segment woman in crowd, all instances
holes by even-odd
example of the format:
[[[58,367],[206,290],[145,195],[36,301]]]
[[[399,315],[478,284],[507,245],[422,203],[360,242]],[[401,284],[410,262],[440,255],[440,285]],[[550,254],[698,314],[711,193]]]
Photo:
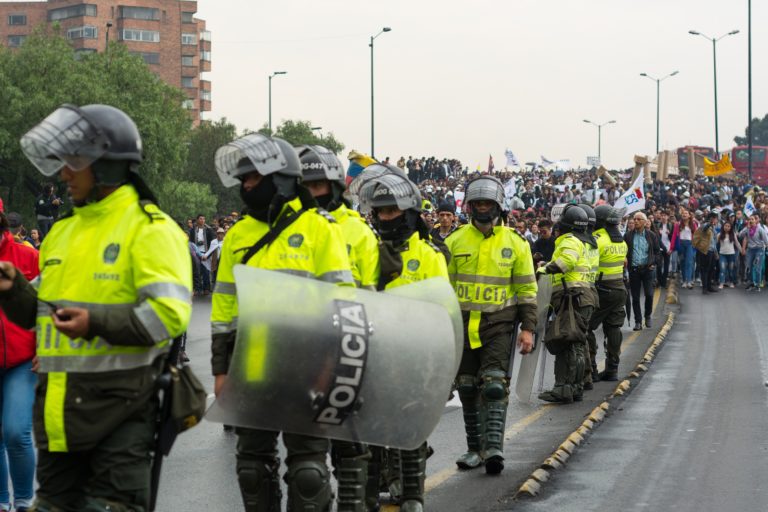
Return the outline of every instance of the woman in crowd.
[[[737,280],[736,267],[736,257],[742,250],[734,233],[730,222],[725,222],[718,237],[718,247],[720,268],[719,289],[723,289],[724,285],[734,289]]]
[[[677,250],[678,254],[678,265],[682,272],[682,286],[691,289],[693,288],[694,263],[694,249],[692,243],[693,234],[698,227],[698,223],[693,218],[689,210],[681,207],[681,220],[674,225],[670,250]]]

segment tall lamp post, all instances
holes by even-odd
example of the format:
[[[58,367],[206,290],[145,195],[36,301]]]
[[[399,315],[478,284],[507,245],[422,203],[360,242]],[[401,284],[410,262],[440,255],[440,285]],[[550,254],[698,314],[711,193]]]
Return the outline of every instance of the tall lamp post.
[[[110,29],[113,25],[114,24],[110,21],[109,20],[106,24],[106,46],[105,51],[108,51],[109,39],[109,35]]]
[[[269,104],[268,125],[271,136],[272,132],[272,85],[271,85],[273,77],[280,75],[284,75],[288,73],[285,71],[274,71],[269,77]]]
[[[588,124],[592,124],[598,128],[598,159],[602,165],[601,152],[601,131],[602,127],[611,124],[615,124],[617,121],[613,120],[600,124],[598,124],[584,118],[583,122]]]
[[[375,119],[374,108],[374,40],[382,34],[391,31],[391,27],[383,27],[375,36],[371,36],[369,45],[370,49],[371,59],[371,108],[371,157],[374,157],[375,152],[374,117]]]
[[[751,0],[748,0],[748,123],[747,127],[748,147],[748,174],[750,182],[752,182],[753,164],[753,146],[752,123],[752,43]]]
[[[713,38],[694,30],[690,30],[688,34],[700,36],[712,42],[713,53],[714,85],[715,131],[715,146],[716,152],[719,157],[719,143],[718,120],[718,107],[717,84],[717,68],[716,45],[718,41],[728,36],[738,34],[740,30],[734,30],[717,38]]]
[[[676,75],[680,72],[679,71],[675,71],[667,75],[662,78],[658,79],[651,76],[646,73],[641,73],[640,76],[648,78],[656,82],[657,88],[657,112],[656,135],[656,153],[658,156],[659,150],[659,136],[660,114],[660,83],[666,79]]]

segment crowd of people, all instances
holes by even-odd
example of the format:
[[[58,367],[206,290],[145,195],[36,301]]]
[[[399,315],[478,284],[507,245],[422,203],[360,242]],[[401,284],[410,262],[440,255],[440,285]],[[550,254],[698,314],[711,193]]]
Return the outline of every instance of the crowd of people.
[[[517,346],[523,355],[531,350],[537,322],[536,283],[551,278],[555,310],[573,294],[582,342],[556,352],[554,388],[538,396],[544,401],[566,404],[581,400],[596,380],[616,380],[624,317],[636,331],[653,327],[653,292],[676,278],[686,290],[699,285],[705,295],[741,285],[758,293],[765,285],[768,207],[767,193],[739,176],[714,179],[675,177],[645,184],[646,208],[628,215],[613,206],[633,181],[631,171],[605,175],[595,169],[571,171],[534,170],[471,172],[454,158],[402,158],[368,166],[348,190],[341,163],[323,147],[291,147],[287,142],[253,134],[229,143],[217,152],[216,168],[225,186],[240,186],[244,211],[180,221],[182,236],[151,203],[154,198],[137,172],[141,152],[130,150],[84,163],[54,151],[46,138],[58,118],[54,116],[23,138],[25,153],[45,176],[61,174],[79,211],[57,222],[63,202],[49,182],[42,187],[28,231],[19,213],[0,211],[0,300],[5,359],[0,375],[3,406],[0,418],[5,454],[0,465],[0,510],[32,508],[35,456],[31,448],[35,370],[41,373],[34,418],[38,448],[38,510],[102,509],[128,510],[148,503],[147,488],[127,492],[113,483],[128,475],[146,475],[158,404],[152,378],[168,347],[158,343],[182,335],[191,313],[188,297],[212,295],[212,364],[216,395],[224,388],[232,358],[238,315],[233,269],[240,262],[342,285],[383,290],[431,278],[450,279],[461,305],[465,346],[454,386],[462,402],[468,450],[455,461],[464,471],[482,466],[492,475],[504,469],[503,438],[508,399],[512,325],[521,323]],[[400,500],[401,510],[423,511],[427,443],[413,450],[383,450],[355,443],[288,434],[288,498],[293,507],[328,507],[332,499],[325,459],[330,450],[339,476],[339,510],[375,509],[381,489]],[[237,472],[246,510],[280,509],[276,432],[238,428]],[[134,146],[139,137],[133,122],[117,109],[96,104],[87,115],[75,107],[64,106],[85,125],[97,124],[120,142]],[[56,273],[72,246],[65,243],[64,232],[98,249],[89,264],[67,267],[95,283],[62,295],[66,282]],[[105,339],[110,346],[86,343],[63,359],[49,343],[35,352],[34,328],[68,339]],[[49,412],[64,402],[67,388],[80,390],[107,415],[94,416],[76,400],[62,413]],[[143,244],[138,252],[131,251],[130,283],[114,270],[123,244]],[[602,323],[606,339],[606,370],[597,373],[595,331]],[[282,167],[269,167],[249,156],[253,147],[268,148],[279,156]],[[114,387],[115,381],[139,399],[125,402],[123,395],[96,394],[98,386]],[[114,228],[92,235],[78,229],[97,217]],[[61,251],[38,265],[38,251]],[[120,451],[128,439],[140,442],[130,454]],[[107,477],[92,468],[113,461]],[[51,308],[50,315],[38,315],[38,299]],[[95,371],[104,357],[119,366]],[[160,252],[174,264],[154,267]],[[7,487],[8,474],[13,485],[13,500]],[[301,258],[289,251],[304,247]],[[71,146],[91,144],[78,138]],[[76,464],[76,476],[64,477]],[[35,290],[27,281],[44,283]],[[318,492],[304,494],[307,484]]]

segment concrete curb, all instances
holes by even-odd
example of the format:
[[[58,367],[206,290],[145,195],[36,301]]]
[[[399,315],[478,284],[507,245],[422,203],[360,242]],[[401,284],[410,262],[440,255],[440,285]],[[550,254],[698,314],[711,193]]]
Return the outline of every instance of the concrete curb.
[[[656,335],[652,343],[634,369],[619,383],[611,394],[599,406],[592,410],[582,424],[563,441],[558,448],[536,468],[514,494],[514,499],[532,498],[540,494],[545,483],[551,479],[553,472],[563,468],[570,457],[591,433],[601,424],[612,409],[612,404],[619,399],[627,397],[647,371],[667,337],[674,323],[676,315],[676,311],[669,311],[665,322]],[[670,279],[666,299],[666,305],[679,305],[679,300],[676,281]]]

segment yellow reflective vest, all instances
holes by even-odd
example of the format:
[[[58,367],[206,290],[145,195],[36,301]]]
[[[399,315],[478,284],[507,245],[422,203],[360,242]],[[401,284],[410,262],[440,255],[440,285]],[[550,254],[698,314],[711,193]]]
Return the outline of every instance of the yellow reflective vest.
[[[95,318],[133,318],[144,338],[117,344],[101,337],[71,339],[55,329],[49,307],[39,301],[37,320],[37,354],[45,390],[44,403],[36,405],[36,432],[45,436],[37,435],[38,443],[53,453],[83,449],[91,444],[101,423],[120,424],[115,418],[131,410],[142,393],[154,393],[154,382],[149,377],[159,357],[168,352],[170,339],[186,331],[191,312],[191,260],[186,236],[177,225],[154,205],[141,206],[136,190],[130,185],[124,185],[100,201],[74,209],[74,214],[57,221],[41,246],[38,298],[58,306],[81,307],[89,310],[93,323]],[[102,383],[112,380],[112,386]]]
[[[436,277],[449,278],[445,258],[438,248],[430,243],[420,238],[419,232],[415,232],[406,243],[405,248],[401,254],[403,265],[402,271],[398,277],[386,284],[385,290]]]
[[[375,290],[378,282],[379,272],[378,242],[376,236],[362,217],[355,211],[348,208],[343,204],[329,213],[335,218],[341,229],[347,248],[355,284],[359,287]]]
[[[477,348],[483,345],[480,336],[480,324],[482,316],[501,311],[512,306],[525,305],[536,306],[537,287],[529,242],[513,230],[502,226],[496,226],[488,237],[470,223],[456,230],[445,241],[451,255],[449,266],[449,275],[457,295],[462,311],[468,312],[468,332],[470,347]]]
[[[593,234],[598,243],[599,257],[599,264],[597,281],[603,283],[615,281],[619,282],[623,282],[623,272],[628,250],[627,245],[625,241],[613,242],[605,229],[599,229]]]
[[[581,300],[581,306],[596,306],[594,294],[590,293],[592,268],[587,249],[588,245],[582,242],[571,233],[567,233],[558,237],[555,243],[555,249],[552,257],[552,261],[562,273],[551,274],[553,289],[553,295],[563,291],[563,277],[566,285],[569,289],[580,289],[583,293]]]
[[[306,277],[337,284],[353,286],[353,276],[341,229],[330,214],[312,209],[303,213],[270,244],[264,247],[247,262],[248,266]],[[211,322],[213,335],[236,332],[238,311],[233,270],[235,265],[239,264],[247,251],[270,230],[266,223],[247,215],[229,230],[225,237],[212,302]],[[287,214],[288,209],[299,211],[302,206],[300,199],[296,197],[285,205],[281,215]]]

